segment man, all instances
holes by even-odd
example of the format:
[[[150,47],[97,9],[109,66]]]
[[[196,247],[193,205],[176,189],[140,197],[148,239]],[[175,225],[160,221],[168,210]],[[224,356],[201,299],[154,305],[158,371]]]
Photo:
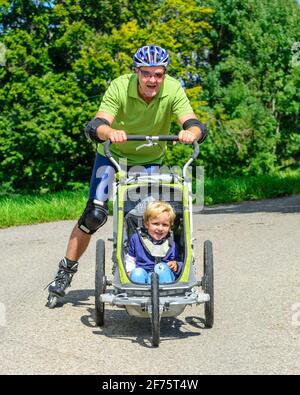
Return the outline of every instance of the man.
[[[112,81],[104,96],[98,112],[93,120],[88,123],[85,132],[89,139],[98,143],[97,153],[91,179],[89,199],[83,213],[71,234],[65,257],[60,261],[58,273],[49,287],[49,295],[64,296],[66,288],[70,285],[72,278],[78,267],[78,261],[88,246],[92,234],[105,224],[108,215],[107,204],[110,187],[113,181],[114,169],[111,163],[103,154],[103,141],[110,139],[112,143],[118,143],[111,146],[111,151],[115,159],[126,158],[128,166],[141,165],[148,171],[161,164],[164,156],[164,143],[160,142],[156,147],[136,149],[139,143],[135,142],[126,142],[128,135],[167,135],[170,131],[172,114],[176,115],[182,128],[178,136],[181,143],[193,143],[194,139],[203,141],[207,134],[205,127],[197,120],[184,91],[179,82],[165,73],[170,62],[169,55],[165,49],[154,45],[140,47],[134,56],[135,73],[124,75]]]

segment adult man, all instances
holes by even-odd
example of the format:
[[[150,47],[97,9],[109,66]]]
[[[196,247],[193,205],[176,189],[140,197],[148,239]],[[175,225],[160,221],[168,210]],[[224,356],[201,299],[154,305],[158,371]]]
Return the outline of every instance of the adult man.
[[[103,154],[103,141],[110,139],[112,143],[121,143],[112,145],[111,152],[116,159],[126,158],[129,166],[142,165],[148,171],[162,163],[164,152],[163,147],[165,143],[154,146],[150,149],[144,148],[136,150],[138,143],[134,142],[126,142],[127,134],[150,135],[165,135],[170,133],[171,117],[175,113],[182,128],[178,136],[180,141],[184,143],[191,143],[196,139],[202,141],[206,136],[206,128],[197,120],[184,91],[179,82],[165,73],[170,61],[168,52],[159,46],[151,45],[139,48],[134,57],[135,73],[124,75],[112,81],[104,96],[95,118],[86,126],[86,134],[89,139],[98,143],[97,153],[90,184],[90,193],[87,205],[82,215],[72,231],[67,248],[66,256],[60,261],[58,273],[49,287],[50,294],[63,297],[65,289],[70,285],[73,275],[77,271],[79,259],[87,248],[92,234],[106,223],[108,212],[106,203],[108,199],[110,186],[113,180],[114,170],[110,161]]]

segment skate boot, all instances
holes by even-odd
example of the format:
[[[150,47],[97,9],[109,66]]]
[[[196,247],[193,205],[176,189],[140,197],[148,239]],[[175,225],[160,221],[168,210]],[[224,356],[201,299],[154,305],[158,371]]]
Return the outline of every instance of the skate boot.
[[[73,276],[78,270],[78,262],[70,260],[64,257],[59,263],[59,268],[55,278],[50,284],[48,288],[49,293],[48,300],[48,307],[53,308],[56,304],[59,297],[65,296],[65,289],[70,286]]]

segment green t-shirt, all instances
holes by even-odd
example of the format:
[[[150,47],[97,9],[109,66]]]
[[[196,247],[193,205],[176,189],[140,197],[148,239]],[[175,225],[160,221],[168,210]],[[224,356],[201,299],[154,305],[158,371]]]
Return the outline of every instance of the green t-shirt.
[[[158,93],[148,105],[138,94],[137,78],[136,74],[126,74],[112,81],[104,96],[100,106],[99,111],[108,113],[114,116],[114,120],[111,126],[115,129],[123,130],[129,135],[168,135],[170,131],[171,120],[173,113],[178,117],[194,112],[193,111],[186,94],[179,81],[167,75],[164,80]],[[129,165],[161,164],[165,151],[166,142],[158,142],[158,144],[150,147],[146,147],[136,150],[137,147],[147,142],[127,142],[119,144],[112,144],[110,149],[115,159],[126,158]],[[98,152],[103,155],[103,144],[98,144]]]

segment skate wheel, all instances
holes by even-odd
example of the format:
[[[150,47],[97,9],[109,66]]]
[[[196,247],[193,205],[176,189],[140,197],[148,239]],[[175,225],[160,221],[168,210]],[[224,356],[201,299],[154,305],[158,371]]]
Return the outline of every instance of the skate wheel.
[[[48,298],[48,307],[50,308],[54,308],[56,305],[58,300],[57,296],[49,295]]]

